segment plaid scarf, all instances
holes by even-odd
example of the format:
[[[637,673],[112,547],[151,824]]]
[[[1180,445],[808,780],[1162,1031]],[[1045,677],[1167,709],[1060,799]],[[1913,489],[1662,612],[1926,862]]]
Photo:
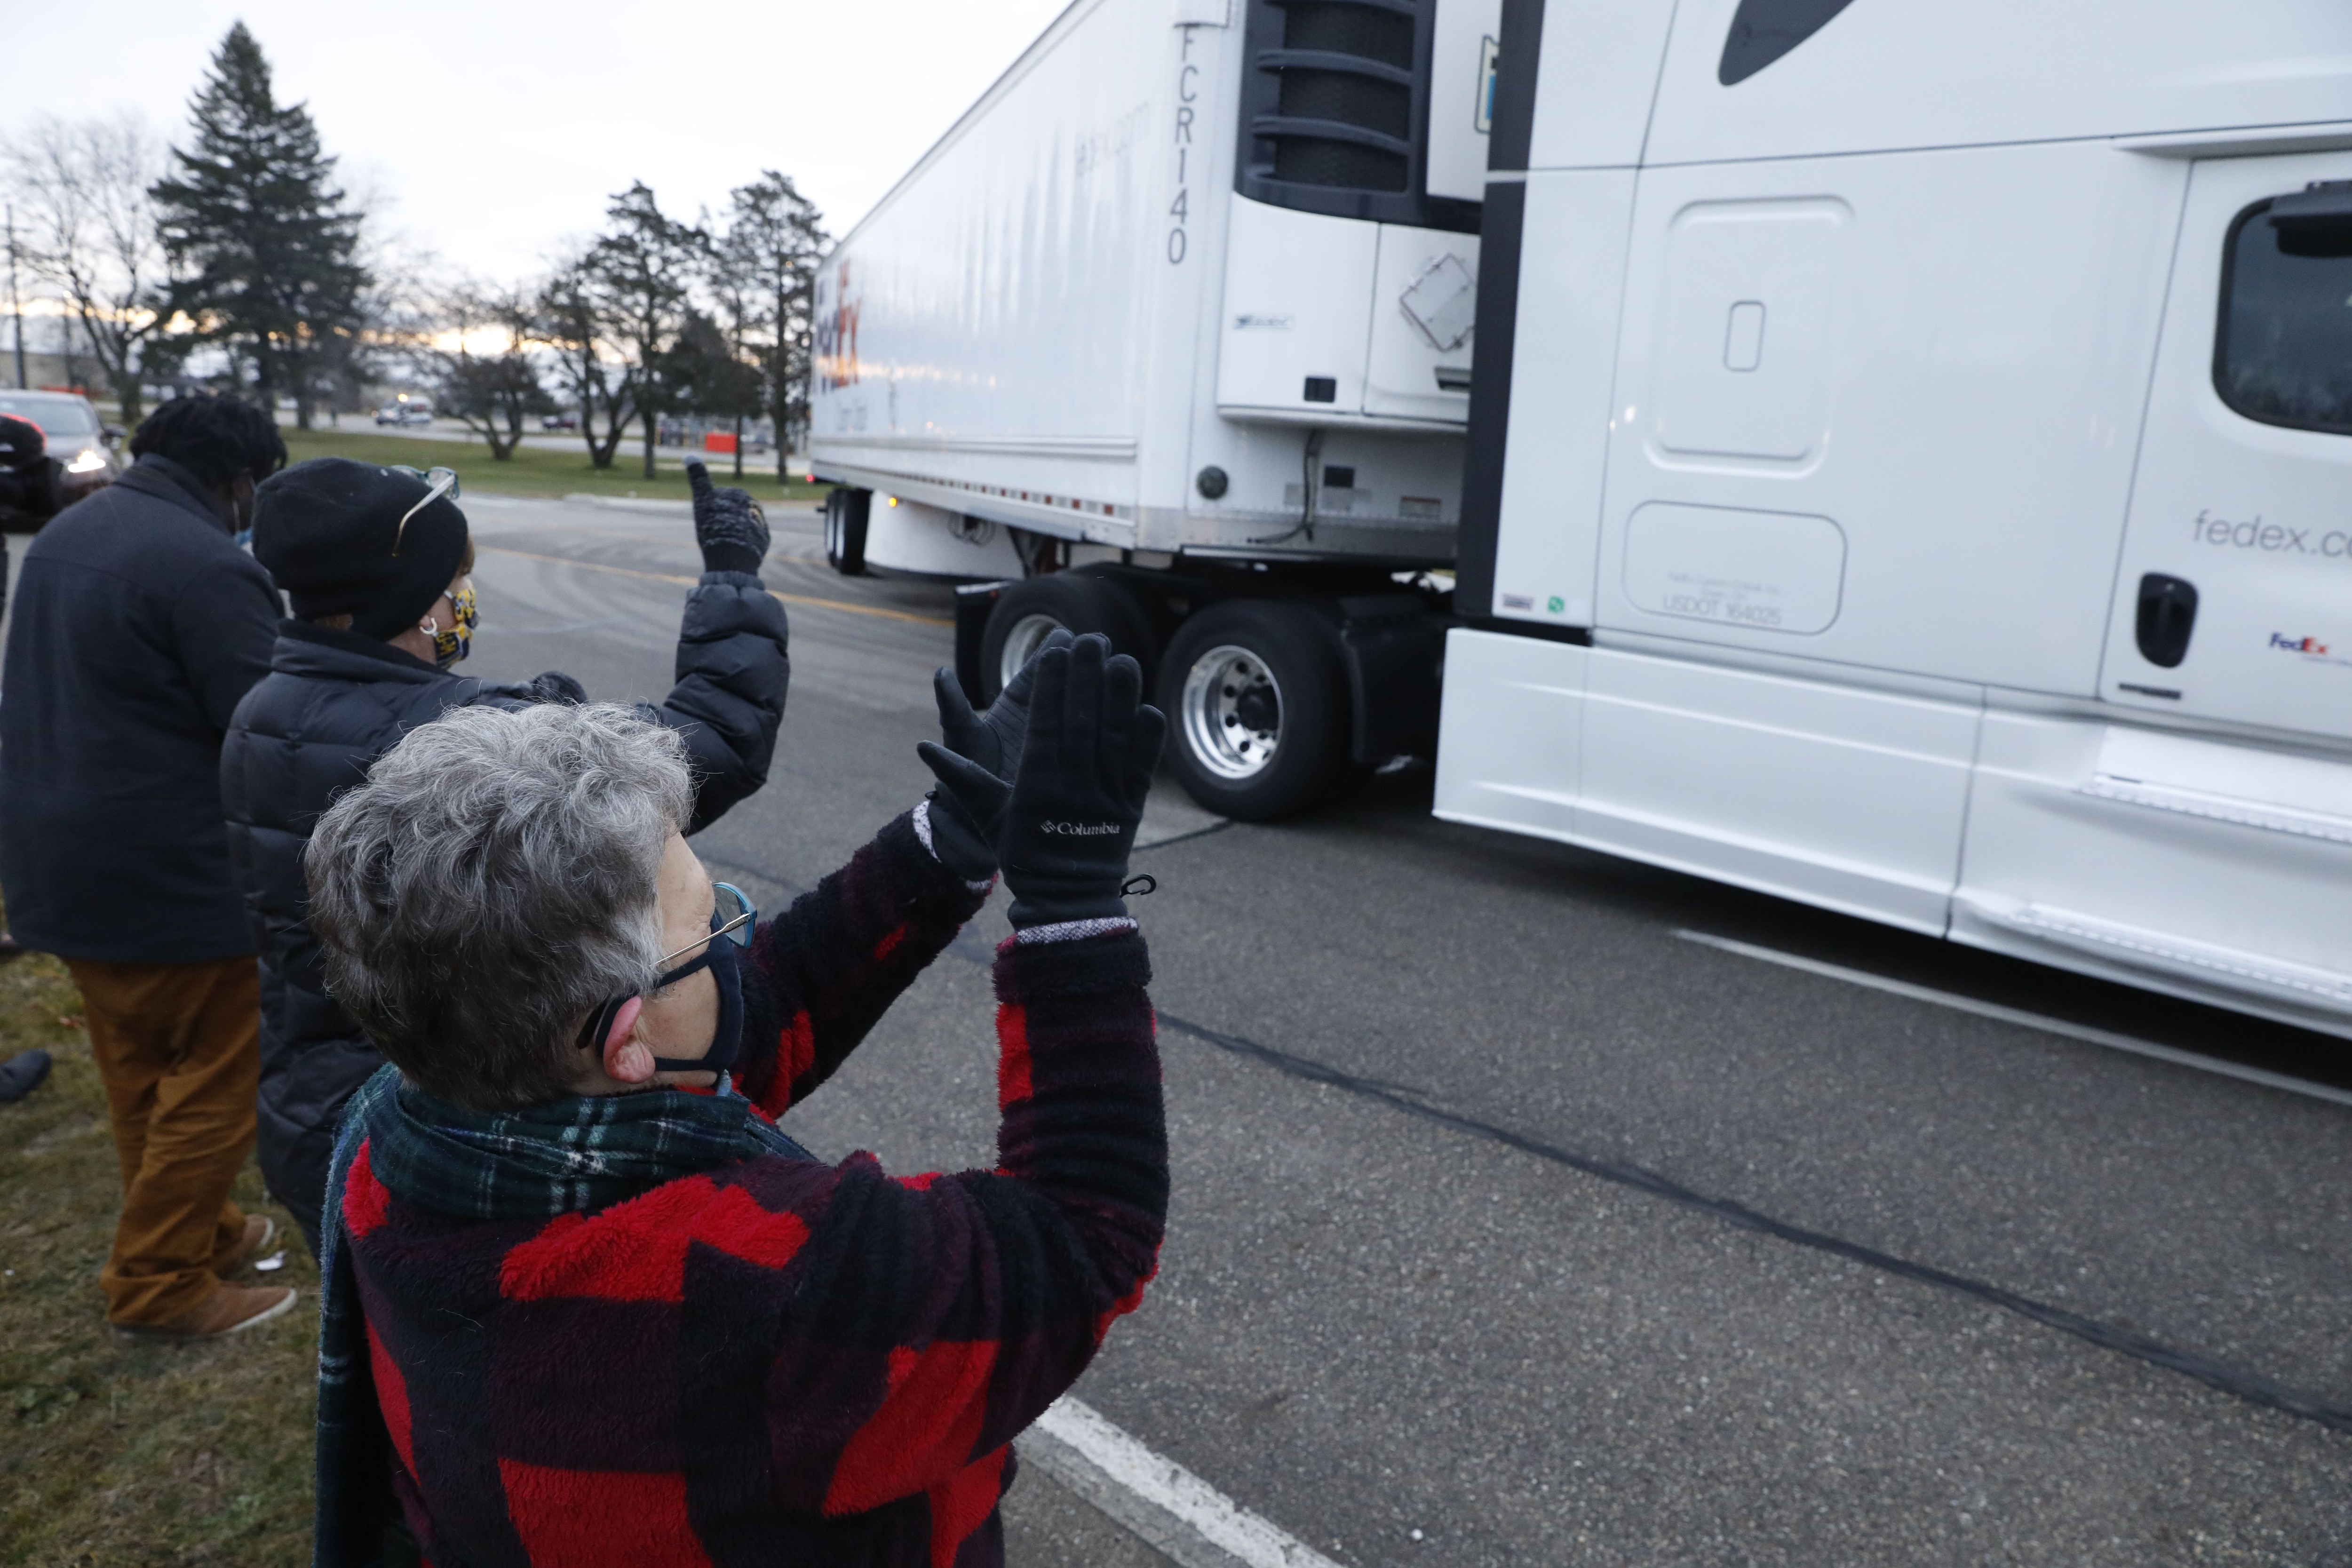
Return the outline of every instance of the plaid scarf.
[[[576,1099],[488,1116],[458,1110],[403,1082],[396,1068],[386,1065],[352,1095],[337,1141],[323,1211],[314,1564],[373,1563],[382,1532],[397,1514],[389,1490],[389,1452],[367,1367],[364,1316],[342,1226],[343,1180],[360,1144],[366,1142],[373,1174],[403,1200],[453,1216],[488,1221],[540,1218],[603,1209],[686,1175],[773,1154],[805,1160],[814,1157],[758,1113],[724,1077],[713,1095],[668,1090]]]
[[[369,1142],[371,1168],[386,1187],[408,1203],[457,1217],[487,1220],[546,1218],[565,1213],[599,1211],[679,1177],[772,1154],[810,1159],[808,1152],[768,1122],[729,1084],[714,1095],[670,1089],[573,1099],[488,1116],[459,1110],[400,1080],[396,1071],[380,1071],[354,1097],[348,1119]]]

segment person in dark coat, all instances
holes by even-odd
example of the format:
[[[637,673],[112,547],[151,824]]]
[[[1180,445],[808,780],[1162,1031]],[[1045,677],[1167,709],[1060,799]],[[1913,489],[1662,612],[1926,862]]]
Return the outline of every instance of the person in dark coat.
[[[318,943],[306,923],[302,851],[319,815],[407,733],[454,708],[479,705],[513,709],[586,698],[577,681],[552,671],[526,685],[499,685],[457,675],[476,619],[468,523],[445,489],[406,470],[322,458],[289,468],[261,488],[254,515],[253,552],[290,597],[293,616],[278,627],[268,674],[236,710],[220,761],[220,797],[247,919],[262,960],[259,1160],[271,1192],[295,1216],[315,1255],[333,1132],[347,1099],[384,1060],[326,990]],[[770,541],[763,515],[745,490],[714,489],[699,464],[692,468],[696,534],[707,570],[686,599],[672,691],[648,716],[681,735],[697,787],[688,831],[698,831],[765,784],[790,678],[785,613],[757,575]]]
[[[222,739],[239,700],[266,671],[280,606],[268,574],[233,542],[250,514],[257,486],[286,460],[271,416],[230,396],[171,399],[144,421],[129,444],[136,461],[116,483],[59,512],[27,546],[8,632],[0,706],[0,879],[13,931],[26,946],[63,957],[81,992],[91,1047],[105,1083],[126,1194],[111,1254],[100,1277],[110,1321],[123,1331],[180,1340],[237,1331],[289,1310],[292,1290],[226,1285],[221,1279],[269,1240],[270,1221],[241,1214],[229,1193],[254,1142],[257,994],[254,944],[236,888],[217,791]]]
[[[0,613],[5,613],[7,567],[6,531],[35,532],[65,506],[62,466],[47,453],[46,435],[37,423],[14,414],[0,414]],[[24,1098],[47,1072],[47,1053],[35,1050],[0,1066],[0,1104]],[[0,930],[0,963],[19,956],[26,951],[13,934]]]

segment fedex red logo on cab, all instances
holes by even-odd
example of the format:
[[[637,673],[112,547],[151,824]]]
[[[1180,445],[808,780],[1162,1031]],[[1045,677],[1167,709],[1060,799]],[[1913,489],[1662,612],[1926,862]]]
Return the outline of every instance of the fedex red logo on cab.
[[[2269,645],[2272,648],[2314,656],[2326,656],[2330,650],[2328,646],[2313,637],[2294,638],[2283,634],[2273,632],[2271,636]]]

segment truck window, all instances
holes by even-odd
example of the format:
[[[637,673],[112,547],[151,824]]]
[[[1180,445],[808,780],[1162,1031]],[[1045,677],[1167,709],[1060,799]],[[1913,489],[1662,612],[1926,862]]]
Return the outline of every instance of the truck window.
[[[2266,199],[2245,209],[2232,223],[2225,245],[2214,368],[2215,389],[2225,404],[2246,417],[2272,425],[2352,435],[2352,183],[2333,183],[2294,195]]]
[[[1852,0],[1741,0],[1729,29],[1718,68],[1718,81],[1727,88],[1748,79],[1799,47],[1843,10]]]

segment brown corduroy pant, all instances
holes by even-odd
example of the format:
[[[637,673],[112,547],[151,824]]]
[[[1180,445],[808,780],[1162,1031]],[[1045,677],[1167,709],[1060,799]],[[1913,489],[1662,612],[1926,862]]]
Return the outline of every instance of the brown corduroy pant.
[[[110,1322],[156,1326],[202,1303],[218,1285],[214,1260],[226,1260],[241,1242],[246,1217],[230,1198],[233,1183],[255,1143],[258,1065],[257,961],[243,958],[190,964],[123,964],[76,959],[66,962],[82,994],[89,1038],[106,1088],[125,1196],[110,1258],[100,1276]]]

